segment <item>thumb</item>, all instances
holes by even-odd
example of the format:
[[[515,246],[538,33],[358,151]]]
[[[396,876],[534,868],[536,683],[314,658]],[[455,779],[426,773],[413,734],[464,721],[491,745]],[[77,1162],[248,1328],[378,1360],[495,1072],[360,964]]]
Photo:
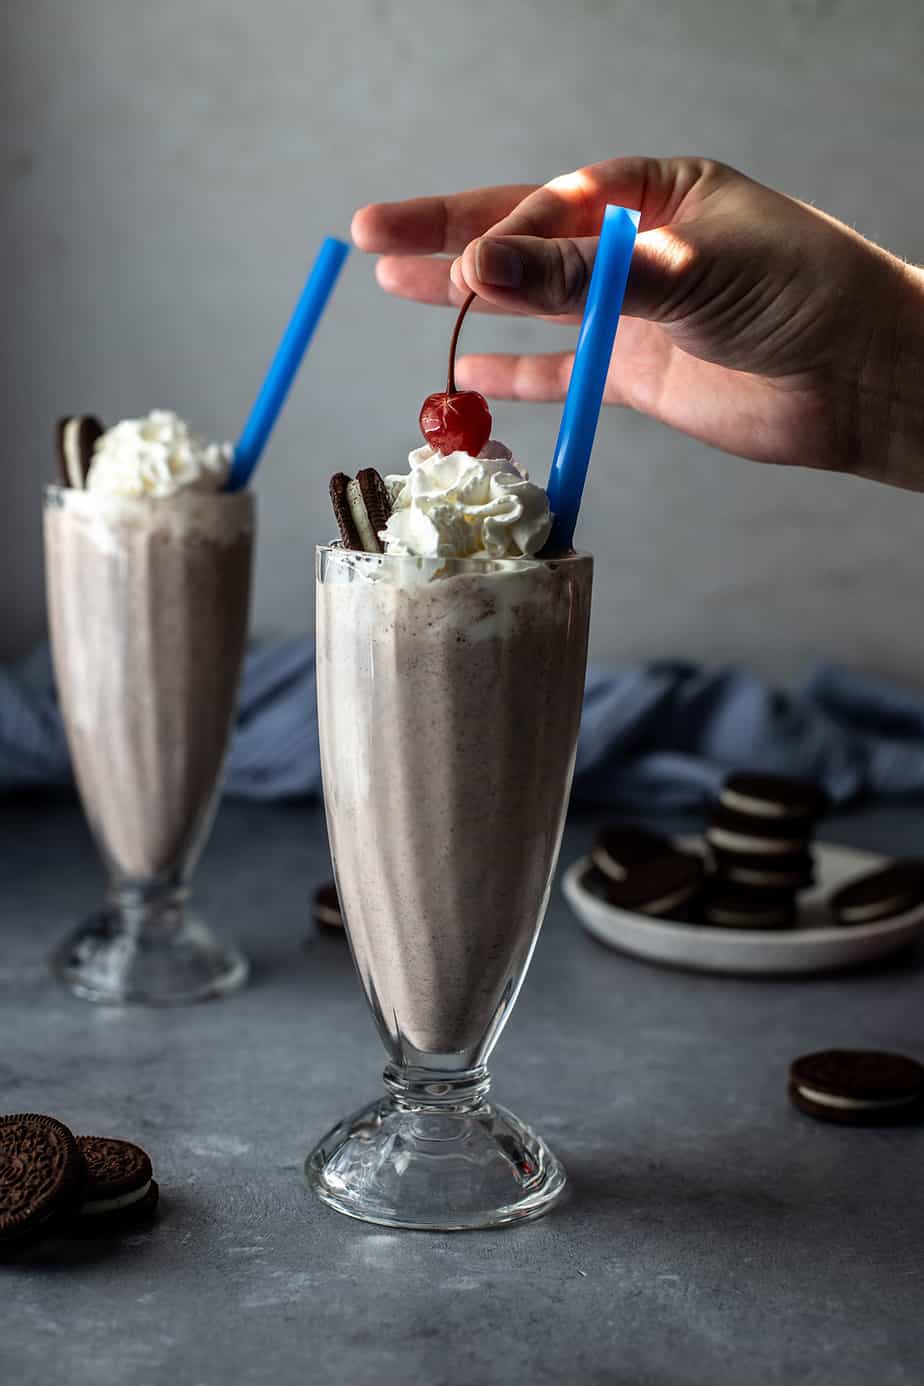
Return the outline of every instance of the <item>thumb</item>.
[[[598,245],[598,237],[562,238],[488,235],[472,241],[451,267],[451,277],[458,290],[469,292],[509,310],[552,316],[580,315],[586,297]],[[639,236],[633,256],[625,300],[625,311],[634,316],[656,318],[662,315],[683,271],[689,269],[689,256],[678,254],[677,240],[668,227]]]

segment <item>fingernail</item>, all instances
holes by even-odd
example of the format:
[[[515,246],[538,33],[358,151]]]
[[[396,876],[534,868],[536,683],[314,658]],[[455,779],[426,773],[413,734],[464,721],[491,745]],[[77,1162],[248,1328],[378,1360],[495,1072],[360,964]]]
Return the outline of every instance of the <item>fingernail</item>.
[[[522,284],[524,276],[524,267],[521,255],[509,246],[500,242],[482,239],[476,247],[475,264],[478,277],[483,283],[502,288],[517,288]]]

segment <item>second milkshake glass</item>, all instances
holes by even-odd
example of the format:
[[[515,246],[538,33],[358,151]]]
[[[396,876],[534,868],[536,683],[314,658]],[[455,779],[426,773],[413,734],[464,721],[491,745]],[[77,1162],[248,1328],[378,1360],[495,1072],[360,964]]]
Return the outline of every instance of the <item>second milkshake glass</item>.
[[[565,1172],[543,1141],[516,1117],[490,1100],[486,1062],[513,1007],[545,912],[570,789],[583,695],[593,560],[576,554],[559,560],[424,559],[363,554],[332,547],[318,549],[317,630],[318,713],[325,803],[335,872],[354,960],[388,1056],[384,1097],[334,1127],[307,1158],[306,1177],[321,1198],[343,1213],[390,1226],[426,1229],[488,1227],[535,1217],[549,1208],[564,1188]]]
[[[106,906],[60,946],[54,958],[54,970],[79,995],[94,1002],[166,1004],[192,1001],[234,990],[248,977],[247,961],[188,911],[189,879],[208,831],[233,718],[247,631],[254,520],[253,496],[187,492],[164,500],[135,500],[54,486],[45,491],[45,533],[48,609],[56,680],[74,771],[87,818],[110,877]]]

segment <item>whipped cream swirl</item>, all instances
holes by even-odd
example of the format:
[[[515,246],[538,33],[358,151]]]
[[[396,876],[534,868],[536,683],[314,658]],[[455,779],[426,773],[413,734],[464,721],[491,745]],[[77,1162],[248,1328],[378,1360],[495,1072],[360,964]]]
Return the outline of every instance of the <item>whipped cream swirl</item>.
[[[184,491],[215,492],[222,490],[229,475],[232,445],[208,443],[190,432],[187,424],[174,413],[155,409],[145,418],[123,420],[102,434],[96,443],[86,482],[86,490],[133,499],[148,498],[165,499]]]
[[[410,475],[385,477],[393,508],[385,529],[379,535],[388,554],[428,557],[480,557],[503,558],[536,555],[546,543],[551,529],[552,518],[545,490],[531,482],[504,445],[491,439],[476,457],[462,451],[443,456],[427,444],[409,453]]]

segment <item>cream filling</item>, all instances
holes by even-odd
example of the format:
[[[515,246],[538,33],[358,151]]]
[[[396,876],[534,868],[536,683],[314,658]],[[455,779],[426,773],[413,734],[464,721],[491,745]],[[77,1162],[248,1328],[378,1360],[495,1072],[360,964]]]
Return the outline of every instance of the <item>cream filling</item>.
[[[801,849],[804,845],[803,840],[758,838],[738,834],[719,827],[711,827],[707,834],[708,840],[715,846],[733,851],[749,852],[758,855],[785,855]]]
[[[807,811],[800,814],[795,806],[786,806],[751,797],[733,790],[723,789],[720,795],[721,804],[731,809],[767,818],[784,818],[788,816],[809,816]]]
[[[360,484],[355,478],[348,483],[346,490],[346,499],[363,551],[374,553],[381,553],[381,547],[375,530],[370,522],[368,514],[362,495]]]
[[[591,858],[594,864],[606,875],[614,881],[622,881],[626,879],[628,873],[620,864],[600,847],[593,847],[591,854]]]
[[[847,1098],[823,1092],[801,1084],[797,1084],[797,1092],[803,1097],[820,1105],[841,1110],[866,1110],[907,1106],[920,1100],[920,1095],[916,1093],[912,1095],[896,1098],[863,1099],[859,1098]]]
[[[93,1216],[119,1210],[130,1206],[142,1200],[152,1187],[152,1180],[148,1180],[142,1187],[125,1194],[108,1199],[91,1200],[83,1204],[80,1211],[82,1216]]]
[[[698,888],[698,883],[692,883],[679,888],[673,893],[652,902],[647,902],[637,907],[639,913],[650,916],[663,914],[685,903],[695,895]]]
[[[80,458],[79,441],[80,431],[83,419],[79,416],[70,419],[65,423],[62,439],[62,449],[67,477],[69,484],[73,489],[80,490],[85,489],[85,480]]]
[[[728,878],[741,884],[772,887],[777,886],[783,887],[800,885],[805,878],[801,875],[782,872],[778,873],[770,872],[765,872],[729,865],[727,869]]]
[[[318,921],[334,926],[342,926],[343,921],[340,911],[324,905],[315,905],[315,915]]]
[[[866,905],[847,906],[839,911],[841,919],[848,922],[860,923],[888,918],[913,907],[914,901],[905,896],[897,896],[890,899],[881,899]]]

